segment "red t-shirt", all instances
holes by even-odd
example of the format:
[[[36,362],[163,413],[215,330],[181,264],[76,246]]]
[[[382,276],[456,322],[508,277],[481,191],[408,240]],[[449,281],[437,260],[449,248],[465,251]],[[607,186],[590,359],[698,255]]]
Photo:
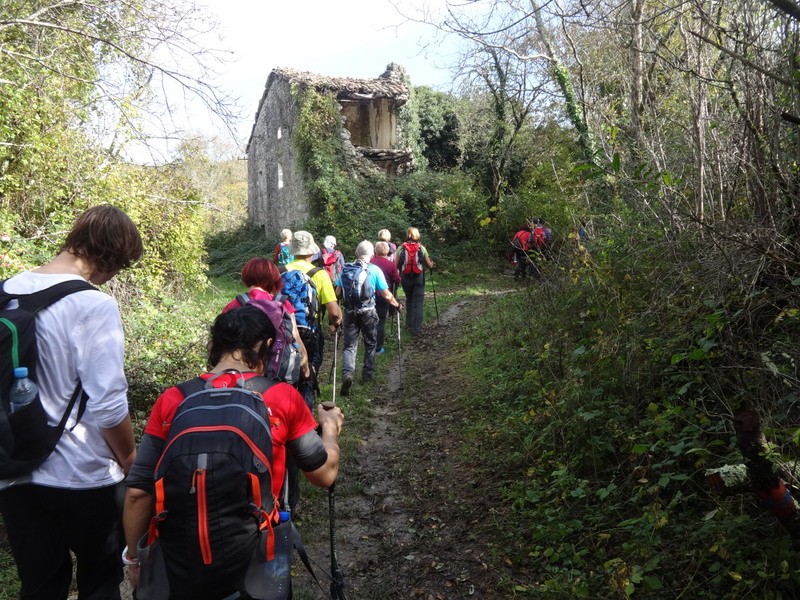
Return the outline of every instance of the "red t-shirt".
[[[259,299],[272,301],[274,299],[273,295],[259,288],[254,288],[248,291],[248,295],[253,299]],[[224,313],[234,308],[242,306],[237,297],[224,307],[222,311]],[[289,314],[293,314],[296,312],[294,307],[288,299],[282,302],[285,309]]]
[[[301,395],[291,385],[284,383],[276,383],[264,393],[264,400],[269,410],[273,441],[273,492],[276,498],[280,496],[281,488],[284,482],[286,459],[286,443],[302,436],[315,429],[317,425],[316,421]],[[177,409],[184,398],[178,387],[171,387],[163,392],[156,402],[143,433],[166,440]],[[226,373],[218,377],[214,382],[214,387],[233,387],[236,383],[236,373]],[[246,380],[256,375],[255,372],[242,373]],[[206,380],[213,376],[211,372],[199,376]]]
[[[517,232],[512,241],[518,243],[513,245],[520,247],[522,250],[527,252],[530,248],[529,247],[529,242],[531,234],[529,230],[524,229]]]

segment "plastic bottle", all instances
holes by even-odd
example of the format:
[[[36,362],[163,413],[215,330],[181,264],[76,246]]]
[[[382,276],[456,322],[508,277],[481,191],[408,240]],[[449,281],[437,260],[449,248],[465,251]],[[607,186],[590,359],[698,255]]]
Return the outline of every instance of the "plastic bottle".
[[[254,559],[258,564],[251,563],[245,577],[245,589],[251,596],[268,600],[283,600],[288,597],[291,584],[291,556],[293,548],[291,514],[289,512],[279,511],[279,523],[273,529],[275,537],[274,554],[273,560],[267,560],[262,552],[257,551]]]
[[[9,410],[11,414],[19,410],[32,402],[38,393],[38,388],[36,384],[28,378],[28,367],[18,367],[14,369],[14,380],[11,385],[9,392]]]

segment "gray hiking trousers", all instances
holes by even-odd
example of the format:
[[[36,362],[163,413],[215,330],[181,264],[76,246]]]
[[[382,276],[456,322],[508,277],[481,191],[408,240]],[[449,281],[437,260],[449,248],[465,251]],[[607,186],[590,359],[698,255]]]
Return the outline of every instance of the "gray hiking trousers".
[[[362,372],[362,380],[371,378],[374,370],[375,360],[375,355],[377,348],[377,338],[378,316],[374,308],[362,313],[344,310],[344,325],[343,378],[352,378],[354,374],[359,333],[363,336],[365,349],[365,353]]]

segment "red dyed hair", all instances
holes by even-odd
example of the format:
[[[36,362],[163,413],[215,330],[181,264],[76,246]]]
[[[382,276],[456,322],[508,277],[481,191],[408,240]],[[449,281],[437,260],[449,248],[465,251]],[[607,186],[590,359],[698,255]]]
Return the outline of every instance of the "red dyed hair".
[[[271,260],[265,257],[254,257],[245,264],[241,271],[241,279],[244,284],[249,287],[258,287],[273,295],[281,291],[282,287],[282,281],[279,270]]]

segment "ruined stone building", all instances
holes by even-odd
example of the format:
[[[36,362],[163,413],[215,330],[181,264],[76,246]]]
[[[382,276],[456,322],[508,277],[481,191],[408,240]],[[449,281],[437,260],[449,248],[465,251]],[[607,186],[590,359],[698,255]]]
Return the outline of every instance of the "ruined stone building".
[[[321,93],[334,95],[340,107],[342,126],[342,141],[353,177],[382,172],[391,175],[403,172],[412,162],[411,150],[399,147],[398,109],[408,100],[408,90],[403,80],[403,69],[392,62],[378,79],[359,79],[330,77],[286,69],[275,69],[269,75],[256,114],[255,121],[247,147],[248,169],[248,212],[250,222],[264,228],[268,236],[275,237],[282,228],[291,228],[311,216],[305,190],[305,184],[293,141],[299,110],[291,91],[293,86],[311,88]]]

